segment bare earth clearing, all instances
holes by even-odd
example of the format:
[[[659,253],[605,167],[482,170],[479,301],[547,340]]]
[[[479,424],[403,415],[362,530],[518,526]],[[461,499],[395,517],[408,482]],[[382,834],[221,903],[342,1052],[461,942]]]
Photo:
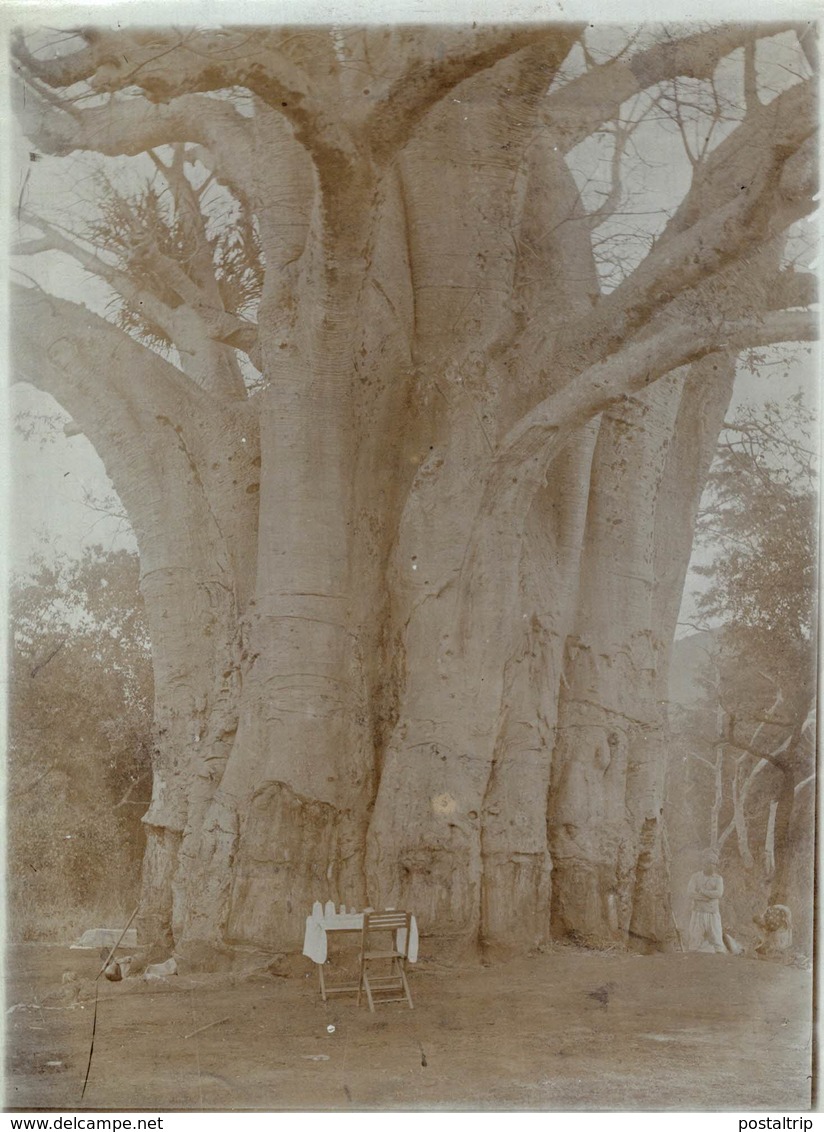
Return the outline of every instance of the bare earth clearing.
[[[774,1112],[809,1109],[811,1080],[811,973],[743,958],[695,954],[644,957],[587,953],[561,949],[497,966],[448,968],[423,959],[410,974],[415,1011],[397,1003],[378,1007],[374,1016],[346,995],[323,1004],[309,960],[304,978],[176,976],[163,983],[100,981],[94,1058],[84,1101],[79,1105],[92,1031],[93,998],[82,1000],[100,964],[96,952],[27,944],[7,952],[7,1080],[5,1102],[7,1109],[172,1111],[179,1110],[431,1109],[682,1110],[766,1109]],[[69,1007],[73,984],[60,983],[64,971],[76,972],[82,999]]]

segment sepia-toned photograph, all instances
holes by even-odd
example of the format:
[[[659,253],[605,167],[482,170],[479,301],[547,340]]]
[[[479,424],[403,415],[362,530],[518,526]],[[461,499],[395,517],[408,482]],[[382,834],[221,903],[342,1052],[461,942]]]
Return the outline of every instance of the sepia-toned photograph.
[[[7,364],[5,1110],[15,1112],[808,1112],[817,1106],[814,1035],[819,454],[818,19],[776,5],[769,20],[669,19],[568,18],[558,4],[528,18],[459,19],[460,8],[406,18],[272,18],[247,6],[84,9],[55,4],[5,12]]]

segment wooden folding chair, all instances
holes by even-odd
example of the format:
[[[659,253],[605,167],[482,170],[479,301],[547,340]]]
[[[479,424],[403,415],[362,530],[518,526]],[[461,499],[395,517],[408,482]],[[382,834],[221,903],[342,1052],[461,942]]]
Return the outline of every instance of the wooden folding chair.
[[[360,1004],[362,989],[366,990],[370,1010],[374,1012],[374,1002],[407,1001],[411,1010],[413,1004],[406,976],[405,967],[410,938],[412,917],[409,912],[389,911],[365,913],[363,921],[360,964],[360,976],[357,1003]],[[389,974],[377,977],[368,975],[367,965],[375,961],[386,962],[390,963]],[[382,992],[395,990],[404,992],[400,996],[373,998],[373,990]],[[376,945],[372,938],[379,933],[390,933],[390,938],[380,946]],[[399,935],[401,931],[405,932],[402,944]]]

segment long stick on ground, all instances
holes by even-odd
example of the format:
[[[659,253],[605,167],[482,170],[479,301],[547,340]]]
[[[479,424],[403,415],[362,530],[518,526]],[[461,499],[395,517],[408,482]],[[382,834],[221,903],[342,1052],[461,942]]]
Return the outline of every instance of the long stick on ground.
[[[80,1103],[83,1101],[89,1078],[92,1062],[95,1039],[97,1018],[98,1002],[98,994],[99,988],[95,980],[95,997],[92,1032],[91,1035],[89,1055],[81,1094]]]
[[[206,1030],[230,1020],[231,1016],[227,1016],[204,1025],[185,1035],[184,1036],[184,1040],[188,1039]]]
[[[685,949],[682,936],[671,903],[670,904],[670,911],[676,934],[680,950],[683,953]]]
[[[115,944],[112,948],[103,965],[95,978],[95,997],[92,1032],[87,1067],[82,1089],[80,1101],[83,1101],[89,1078],[92,1062],[95,1040],[98,1005],[98,988],[97,983],[101,974],[104,972],[116,950],[136,916],[140,906],[138,905],[127,922]]]
[[[672,921],[675,929],[677,941],[681,952],[684,953],[685,949],[683,940],[674,911],[671,895],[667,892],[667,901],[669,908]],[[663,842],[666,856],[668,863],[671,859],[671,853],[666,830],[664,827],[663,834]]]
[[[109,964],[114,954],[139,911],[139,904],[135,909],[122,931],[117,941],[110,951],[100,970],[95,978],[96,982]]]

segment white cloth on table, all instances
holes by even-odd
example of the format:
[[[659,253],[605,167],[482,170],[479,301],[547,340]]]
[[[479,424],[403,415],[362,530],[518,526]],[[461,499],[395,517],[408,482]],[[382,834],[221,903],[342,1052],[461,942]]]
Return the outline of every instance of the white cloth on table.
[[[303,954],[318,964],[325,963],[327,956],[327,931],[344,930],[357,930],[363,927],[363,914],[346,913],[318,918],[314,915],[307,916],[303,948]],[[414,915],[411,919],[409,944],[406,958],[413,963],[417,961],[418,951],[418,930]],[[398,931],[398,949],[403,951],[405,943],[405,928]]]
[[[321,964],[326,961],[327,951],[326,933],[320,922],[311,916],[307,917],[303,949],[303,954],[311,959],[316,963]]]
[[[321,964],[325,962],[327,957],[327,931],[342,930],[356,931],[362,928],[363,922],[363,915],[351,913],[323,915],[318,918],[314,913],[307,918],[303,950],[303,954],[317,963]]]
[[[405,929],[400,929],[397,934],[397,949],[402,952],[405,952],[407,960],[412,963],[417,962],[418,952],[418,932],[416,920],[412,915],[410,926],[410,936],[408,948],[405,948],[406,940],[406,933]]]

